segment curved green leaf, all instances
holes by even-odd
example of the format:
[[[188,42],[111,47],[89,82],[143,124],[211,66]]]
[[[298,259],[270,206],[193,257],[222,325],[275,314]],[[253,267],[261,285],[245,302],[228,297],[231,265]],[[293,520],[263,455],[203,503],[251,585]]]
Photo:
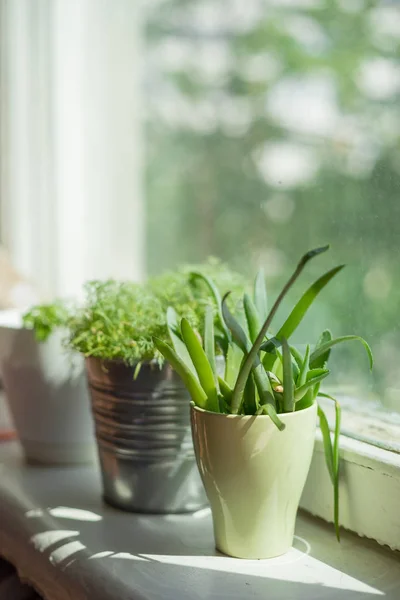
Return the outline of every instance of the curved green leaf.
[[[174,308],[170,306],[167,310],[166,316],[167,320],[167,325],[172,344],[175,351],[178,355],[184,362],[188,368],[192,371],[193,374],[196,374],[196,371],[185,344],[180,337],[178,333],[179,331],[178,317],[176,312]]]
[[[319,420],[323,441],[325,455],[325,459],[327,467],[332,483],[334,483],[334,477],[333,454],[333,449],[330,435],[330,431],[327,419],[325,414],[321,407],[318,404],[318,414]]]
[[[170,346],[158,338],[154,337],[153,340],[156,347],[164,357],[178,373],[189,392],[194,403],[201,408],[206,409],[208,408],[208,401],[207,396],[200,384],[197,378],[190,370],[184,362]]]
[[[214,326],[214,315],[213,310],[211,306],[207,306],[206,308],[204,320],[204,334],[203,338],[204,348],[205,354],[210,365],[213,373],[214,379],[215,384],[217,385],[217,374],[215,356],[215,349]]]
[[[298,387],[300,387],[306,383],[308,371],[309,371],[310,346],[308,343],[307,345],[305,354],[296,383]]]
[[[189,274],[192,280],[199,279],[203,281],[208,288],[213,299],[216,305],[218,322],[223,332],[229,341],[230,337],[229,331],[226,326],[223,318],[222,313],[221,307],[222,301],[220,293],[216,285],[213,280],[199,271],[193,271]]]
[[[250,336],[251,342],[254,342],[261,328],[261,324],[259,316],[257,310],[250,297],[246,292],[244,295],[243,302],[248,328]]]
[[[225,369],[224,378],[227,384],[233,388],[237,379],[238,374],[242,363],[244,358],[244,355],[241,349],[236,345],[231,342],[228,346],[228,350],[225,359]]]
[[[328,362],[330,356],[331,350],[329,349],[319,356],[313,363],[313,368],[325,368]],[[316,345],[315,350],[319,348],[324,344],[332,340],[333,338],[332,334],[330,330],[324,330],[321,335]]]
[[[322,276],[315,282],[310,287],[302,296],[274,338],[280,341],[282,337],[290,338],[302,320],[315,299],[322,290],[330,281],[333,277],[343,269],[345,265],[341,265],[334,268]],[[266,352],[271,352],[273,349],[273,344],[272,339],[262,345],[261,349]]]
[[[319,396],[329,399],[335,403],[335,415],[334,438],[333,446],[332,444],[329,432],[329,440],[332,452],[332,466],[333,476],[334,498],[334,521],[337,540],[340,542],[339,508],[339,486],[340,464],[340,449],[339,445],[340,439],[341,415],[341,409],[340,405],[336,399],[328,394],[320,393]],[[327,426],[327,421],[325,426]]]
[[[324,370],[324,372],[308,380],[305,384],[295,389],[294,396],[296,402],[302,399],[309,389],[313,387],[324,379],[328,376],[330,372],[328,370]]]
[[[318,359],[322,356],[334,346],[341,343],[349,341],[359,341],[364,347],[367,353],[371,371],[373,367],[373,357],[371,349],[369,345],[362,337],[354,335],[349,335],[332,339],[328,342],[324,343],[313,351],[310,358],[310,366],[313,367],[316,363]]]
[[[227,402],[230,402],[233,390],[232,389],[228,384],[222,377],[218,376],[218,380],[221,393],[224,397]]]
[[[230,311],[227,304],[227,299],[231,292],[227,292],[224,296],[222,300],[221,307],[222,314],[224,322],[230,331],[232,335],[233,340],[240,348],[244,352],[248,352],[251,346],[251,342],[241,325],[234,315]]]
[[[282,338],[282,352],[283,374],[283,408],[284,412],[293,412],[294,406],[294,384],[293,380],[292,359],[289,346],[286,338]]]
[[[218,400],[218,395],[214,373],[196,333],[195,333],[187,319],[183,318],[181,322],[181,329],[183,338],[197,373],[200,383],[208,398],[208,410],[215,412],[218,412],[219,405]]]
[[[287,282],[278,296],[253,345],[250,351],[247,355],[241,367],[234,389],[232,399],[232,412],[237,413],[241,404],[246,383],[255,359],[259,352],[265,336],[276,313],[282,301],[303,270],[308,261],[317,255],[327,250],[329,246],[315,249],[308,252],[301,258],[295,270]]]

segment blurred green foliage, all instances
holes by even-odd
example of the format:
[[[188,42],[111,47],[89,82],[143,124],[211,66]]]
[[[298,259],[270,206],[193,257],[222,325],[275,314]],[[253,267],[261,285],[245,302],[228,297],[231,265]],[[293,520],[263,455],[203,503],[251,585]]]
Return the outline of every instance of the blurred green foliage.
[[[152,0],[147,9],[147,139],[148,265],[150,274],[184,261],[201,261],[211,253],[249,274],[263,265],[269,278],[270,294],[281,285],[288,267],[305,248],[329,242],[332,246],[331,262],[327,257],[326,267],[339,261],[348,264],[337,285],[327,290],[303,325],[314,335],[329,322],[337,332],[365,333],[376,354],[375,372],[368,380],[355,352],[351,357],[354,369],[350,380],[339,377],[337,382],[348,386],[349,393],[374,393],[391,408],[395,408],[400,352],[398,309],[400,305],[398,231],[400,223],[400,127],[399,92],[400,8],[394,3],[365,0],[265,1]],[[352,348],[341,354],[343,373]],[[301,343],[304,337],[300,328],[296,341]]]

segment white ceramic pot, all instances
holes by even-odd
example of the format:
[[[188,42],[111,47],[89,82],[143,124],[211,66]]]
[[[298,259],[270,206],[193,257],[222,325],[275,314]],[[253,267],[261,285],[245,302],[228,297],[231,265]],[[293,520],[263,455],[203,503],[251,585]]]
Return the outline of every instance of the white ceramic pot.
[[[191,417],[194,446],[198,465],[212,511],[216,548],[223,553],[236,557],[253,559],[270,558],[283,554],[292,546],[297,509],[309,469],[313,452],[317,415],[317,404],[305,410],[278,415],[287,427],[281,433],[267,416],[242,416],[217,414],[191,406]]]
[[[94,434],[83,359],[79,355],[66,352],[61,345],[61,333],[53,333],[45,343],[38,343],[32,331],[17,327],[0,326],[0,370],[10,412],[27,460],[45,463],[75,463],[91,461],[95,456]]]

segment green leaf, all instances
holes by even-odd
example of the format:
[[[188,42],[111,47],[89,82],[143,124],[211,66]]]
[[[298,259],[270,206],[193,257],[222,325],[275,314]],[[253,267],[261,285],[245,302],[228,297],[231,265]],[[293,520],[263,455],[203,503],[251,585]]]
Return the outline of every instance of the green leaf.
[[[310,358],[310,366],[313,367],[318,359],[334,346],[343,342],[352,341],[359,341],[364,347],[367,353],[371,371],[373,367],[373,357],[371,349],[367,342],[359,336],[353,335],[349,335],[332,339],[328,342],[324,343],[313,351]]]
[[[320,393],[319,396],[329,399],[335,403],[335,415],[334,438],[333,447],[331,442],[330,433],[329,436],[329,440],[332,451],[332,466],[333,476],[334,498],[334,521],[337,540],[340,542],[339,508],[339,486],[340,464],[340,449],[339,445],[340,439],[341,415],[341,409],[340,405],[336,399],[328,394]],[[327,421],[325,417],[326,424],[327,426]]]
[[[278,296],[253,345],[250,351],[247,355],[241,367],[233,392],[231,409],[234,414],[238,412],[242,401],[244,390],[248,377],[253,366],[254,361],[259,352],[265,336],[278,309],[282,301],[303,270],[308,261],[317,255],[327,250],[329,246],[315,249],[306,253],[300,260],[295,270],[287,282]]]
[[[251,299],[249,295],[245,293],[244,295],[243,302],[247,323],[251,341],[252,343],[255,340],[261,327],[260,319],[256,308]]]
[[[334,472],[333,453],[333,449],[330,435],[330,431],[327,419],[325,414],[321,407],[318,404],[318,414],[319,420],[323,441],[325,455],[325,459],[327,467],[332,483],[334,483]]]
[[[329,349],[319,356],[313,363],[313,368],[326,368],[330,356],[331,350]],[[332,334],[330,330],[326,330],[322,332],[322,333],[316,345],[315,350],[322,346],[324,344],[332,340],[333,338]]]
[[[251,348],[251,342],[238,321],[230,312],[226,302],[229,292],[224,297],[222,303],[222,311],[223,317],[232,334],[232,338],[239,346],[243,353],[249,352]],[[275,409],[276,405],[274,396],[270,382],[260,362],[259,356],[256,354],[252,368],[254,373],[254,379],[260,398],[260,402],[264,404],[271,403]],[[236,376],[231,385],[235,385],[238,371],[236,372]],[[240,413],[240,408],[238,408],[238,413]]]
[[[196,371],[185,344],[182,340],[178,333],[179,329],[178,321],[178,317],[176,312],[174,308],[170,306],[167,310],[166,316],[167,320],[167,325],[170,337],[175,351],[178,355],[184,362],[188,368],[192,371],[193,374],[196,374]]]
[[[210,365],[213,373],[214,379],[215,384],[217,384],[217,376],[215,356],[215,349],[214,326],[214,315],[213,310],[211,306],[206,307],[204,322],[204,337],[203,341],[205,354]]]
[[[302,399],[309,389],[313,387],[328,376],[330,372],[327,370],[321,370],[325,372],[313,377],[300,387],[296,388],[294,393],[294,397],[296,402]]]
[[[305,354],[304,359],[300,368],[300,370],[296,383],[297,386],[300,387],[306,383],[308,371],[309,371],[310,346],[311,345],[307,345]]]
[[[294,384],[293,380],[292,359],[289,346],[286,338],[282,338],[282,345],[283,379],[283,406],[284,412],[293,412],[294,406]]]
[[[295,306],[291,313],[276,335],[276,339],[280,340],[285,336],[288,340],[299,325],[315,299],[322,290],[336,274],[342,270],[345,265],[340,265],[326,273],[315,282],[313,284],[303,295]],[[272,342],[271,340],[263,345],[262,350],[268,352],[272,351]]]
[[[261,414],[263,413],[269,416],[273,422],[279,430],[279,431],[283,431],[285,429],[285,425],[279,418],[274,407],[270,404],[265,404],[260,406],[256,413],[257,414]]]
[[[246,384],[244,394],[244,399],[242,405],[242,409],[245,415],[254,415],[258,408],[256,401],[256,390],[254,381],[253,374],[251,373]]]
[[[196,376],[191,371],[175,351],[167,344],[158,338],[153,338],[155,346],[164,357],[178,373],[189,392],[194,403],[201,408],[207,409],[208,402],[207,395],[201,386]]]
[[[261,267],[257,274],[254,284],[254,303],[260,319],[263,321],[267,318],[268,314],[267,289],[266,288],[264,271]]]
[[[268,404],[272,406],[273,410],[272,414],[274,415],[273,419],[276,425],[279,421],[279,428],[284,428],[285,426],[281,423],[276,415],[276,404],[275,399],[270,380],[261,363],[259,363],[258,366],[253,369],[254,377],[255,382],[260,399],[260,404]]]
[[[233,390],[232,389],[228,384],[222,377],[218,376],[218,380],[221,393],[224,397],[227,402],[230,403],[231,398]]]
[[[183,318],[181,322],[181,329],[183,338],[197,373],[201,385],[207,396],[208,400],[207,404],[210,411],[215,412],[219,412],[218,394],[216,386],[216,383],[213,371],[196,333],[195,333],[187,319]]]
[[[138,377],[142,366],[142,362],[140,360],[136,365],[134,370],[133,379],[136,380],[137,380]]]
[[[229,329],[232,335],[233,340],[240,348],[243,352],[247,352],[251,346],[251,342],[238,320],[235,317],[230,311],[227,304],[227,299],[231,292],[227,292],[224,296],[222,301],[221,308],[224,322]]]
[[[301,354],[294,346],[290,346],[290,351],[295,361],[299,371],[300,371],[303,363],[303,358]]]
[[[230,343],[228,349],[225,360],[225,369],[224,378],[228,385],[233,388],[235,384],[243,359],[244,355],[241,349],[237,345]]]
[[[220,293],[217,287],[211,278],[210,278],[199,271],[192,271],[190,275],[192,280],[199,279],[203,281],[208,288],[213,299],[216,305],[218,322],[223,332],[229,341],[230,337],[229,331],[226,326],[223,318],[221,309],[222,301]]]

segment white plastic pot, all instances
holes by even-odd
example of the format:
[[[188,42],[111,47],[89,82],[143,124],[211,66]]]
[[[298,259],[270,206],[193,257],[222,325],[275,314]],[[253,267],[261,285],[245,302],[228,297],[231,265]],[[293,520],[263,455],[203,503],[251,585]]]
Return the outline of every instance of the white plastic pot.
[[[192,431],[197,462],[212,511],[216,548],[226,554],[240,558],[257,559],[274,557],[285,553],[292,546],[297,510],[311,462],[315,436],[317,413],[317,404],[297,412],[278,415],[287,427],[281,433],[268,416],[242,416],[218,414],[202,410],[192,405],[191,410]]]
[[[57,464],[77,463],[91,461],[95,455],[95,443],[83,360],[78,354],[66,352],[61,345],[61,333],[54,333],[43,343],[37,342],[33,332],[20,327],[17,320],[7,326],[1,324],[5,322],[4,315],[0,314],[0,372],[10,412],[27,460],[36,462]]]

